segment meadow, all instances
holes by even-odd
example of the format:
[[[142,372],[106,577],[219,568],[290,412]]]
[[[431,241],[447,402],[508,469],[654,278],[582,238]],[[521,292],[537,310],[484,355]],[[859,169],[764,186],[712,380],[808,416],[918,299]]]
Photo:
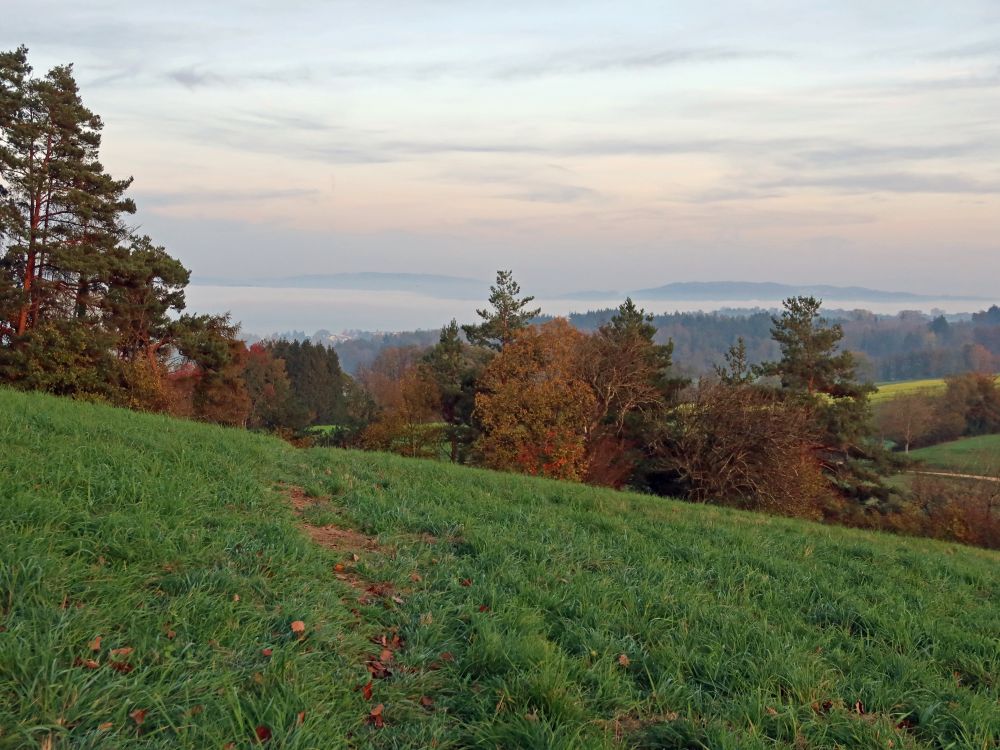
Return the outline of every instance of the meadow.
[[[912,458],[921,462],[924,468],[990,476],[1000,476],[1000,435],[993,434],[965,438],[914,450],[909,453]]]
[[[1000,554],[953,544],[891,536],[373,453],[293,448],[276,438],[0,388],[0,748],[353,748],[995,748],[1000,740]]]

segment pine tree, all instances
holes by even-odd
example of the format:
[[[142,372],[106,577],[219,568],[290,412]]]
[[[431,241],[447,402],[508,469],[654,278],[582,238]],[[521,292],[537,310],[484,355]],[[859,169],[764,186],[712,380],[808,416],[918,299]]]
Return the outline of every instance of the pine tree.
[[[727,385],[744,385],[752,383],[758,376],[760,368],[750,365],[748,358],[745,339],[741,335],[735,344],[731,346],[724,356],[725,365],[715,365],[714,369],[720,381]]]
[[[540,314],[541,308],[529,309],[528,305],[534,300],[533,296],[520,297],[521,291],[510,270],[498,270],[495,284],[490,287],[489,303],[492,309],[480,309],[476,312],[483,321],[479,324],[469,324],[461,326],[471,344],[492,348],[498,351],[511,342],[517,332],[525,327]]]
[[[132,180],[115,180],[108,175],[99,160],[102,121],[83,105],[70,65],[54,67],[43,79],[32,79],[24,47],[0,57],[2,100],[0,107],[0,161],[5,207],[2,237],[4,245],[3,262],[9,281],[18,291],[18,304],[7,322],[8,333],[19,336],[47,319],[86,318],[100,306],[94,295],[108,271],[108,253],[128,234],[120,215],[135,212],[134,203],[124,195]]]

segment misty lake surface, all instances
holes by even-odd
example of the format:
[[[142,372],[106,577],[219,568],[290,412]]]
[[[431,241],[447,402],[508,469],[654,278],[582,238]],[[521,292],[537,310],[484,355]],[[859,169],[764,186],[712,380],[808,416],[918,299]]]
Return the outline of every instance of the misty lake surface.
[[[438,297],[406,291],[366,291],[337,289],[192,285],[187,288],[188,307],[199,312],[230,312],[235,320],[240,321],[244,332],[265,335],[293,330],[309,333],[322,329],[337,332],[348,330],[397,331],[440,328],[454,317],[461,323],[477,321],[476,310],[485,306],[485,299],[461,299]],[[947,300],[880,302],[838,300],[830,302],[830,307],[838,309],[863,309],[882,314],[895,314],[902,310],[943,311],[950,313],[974,312],[989,306],[984,302]],[[699,311],[713,311],[728,308],[778,308],[782,301],[777,299],[714,301],[647,300],[635,298],[637,304],[654,314]],[[624,299],[539,299],[535,302],[546,314],[558,315],[617,307]]]

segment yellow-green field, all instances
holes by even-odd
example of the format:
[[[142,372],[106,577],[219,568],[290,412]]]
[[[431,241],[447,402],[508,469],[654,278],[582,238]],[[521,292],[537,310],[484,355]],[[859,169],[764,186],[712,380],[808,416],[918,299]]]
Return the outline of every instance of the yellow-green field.
[[[952,441],[911,451],[910,456],[923,462],[926,468],[990,476],[1000,475],[1000,435],[984,435]]]
[[[873,404],[889,400],[904,395],[919,393],[934,395],[943,393],[947,385],[943,378],[936,379],[925,379],[902,381],[878,384],[878,390],[873,394],[871,400]],[[999,376],[996,383],[1000,384]]]

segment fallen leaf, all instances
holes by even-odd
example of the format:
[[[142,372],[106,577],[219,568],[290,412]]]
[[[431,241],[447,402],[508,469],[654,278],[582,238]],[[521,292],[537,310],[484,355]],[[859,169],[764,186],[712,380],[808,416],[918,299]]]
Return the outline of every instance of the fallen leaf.
[[[434,704],[434,700],[428,696],[425,695],[420,698],[420,704],[426,709],[431,709]]]
[[[626,667],[630,665],[630,658],[624,653],[619,655],[618,662],[621,666]]]
[[[255,728],[255,733],[258,743],[262,744],[268,742],[272,737],[272,731],[266,726],[262,725]]]
[[[419,582],[423,579],[422,578],[420,574],[416,572],[412,572],[410,576],[410,580],[414,582]]]
[[[472,579],[468,578],[463,578],[460,583],[464,587],[468,587],[472,585]]]
[[[862,702],[858,700],[855,705],[855,709],[856,713],[863,715],[865,712]]]
[[[253,674],[253,680],[256,684],[261,685],[264,683],[264,678],[262,673],[257,672]]]
[[[264,648],[261,650],[261,654],[266,657],[271,657],[273,652],[274,651],[270,648]]]
[[[390,662],[393,658],[393,653],[390,649],[386,648],[381,651],[380,656],[380,661],[385,663]]]
[[[294,633],[301,634],[305,632],[305,623],[300,620],[296,620],[291,623],[291,631]]]
[[[372,659],[366,663],[366,666],[373,678],[378,679],[386,679],[392,675],[392,671],[378,660]]]
[[[450,652],[442,652],[439,657],[444,661],[450,662],[454,660],[454,655]]]
[[[129,714],[130,718],[134,721],[136,725],[141,725],[144,721],[147,711],[144,709],[136,709]]]
[[[766,711],[769,716],[775,716],[779,713],[772,707],[768,707],[767,706]]]
[[[394,594],[391,598],[393,602],[394,602],[400,605],[404,604],[404,600],[400,597]]]
[[[232,599],[234,602],[238,602],[240,601],[240,597],[238,594],[234,594],[232,598]]]
[[[228,742],[223,746],[223,750],[236,750],[236,743],[234,742]]]
[[[345,566],[341,563],[336,563],[334,566],[334,571],[337,572],[344,572],[345,570]]]
[[[376,728],[382,728],[384,725],[383,710],[384,712],[384,704],[379,704],[371,709],[368,718],[368,723],[372,725]]]
[[[116,671],[122,674],[127,674],[133,671],[134,667],[130,663],[115,661],[111,661],[113,662],[109,662],[109,666]]]
[[[355,553],[352,553],[352,559],[354,562],[358,562],[360,559],[359,555]]]
[[[113,722],[105,722],[98,725],[98,731],[105,731],[113,727]]]
[[[110,650],[109,655],[113,657],[114,656],[126,656],[132,653],[134,649],[130,647],[121,647],[123,648],[114,649]]]
[[[481,613],[485,613],[490,611],[490,607],[487,605],[480,605],[479,608],[479,612]]]
[[[176,633],[175,631],[171,629],[167,629],[166,632],[166,636],[168,640],[172,640],[176,637]]]
[[[88,645],[91,651],[96,652],[100,651],[101,647],[102,637],[98,634]]]
[[[92,659],[81,659],[77,658],[74,663],[77,666],[82,666],[88,669],[96,669],[100,666],[98,662]]]
[[[297,725],[302,725],[304,722],[306,714],[305,711],[300,711],[297,715],[296,721]]]
[[[369,682],[364,685],[360,687],[364,700],[369,701],[372,697],[373,687],[373,683],[370,679]]]

